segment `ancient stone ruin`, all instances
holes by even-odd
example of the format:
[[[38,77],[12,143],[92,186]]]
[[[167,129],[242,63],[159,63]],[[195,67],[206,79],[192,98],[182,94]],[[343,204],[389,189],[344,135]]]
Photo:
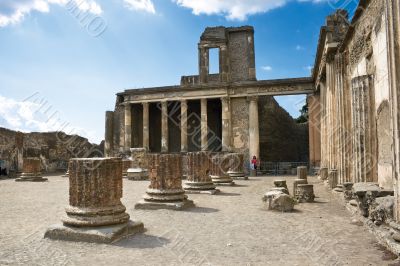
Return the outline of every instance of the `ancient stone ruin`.
[[[194,206],[193,201],[189,200],[182,187],[181,155],[177,154],[148,154],[148,164],[150,171],[149,178],[150,176],[150,184],[142,201],[135,205],[135,209],[168,209],[179,210]]]
[[[63,225],[56,225],[49,228],[45,234],[45,238],[64,240],[104,243],[110,243],[127,236],[143,231],[143,223],[131,221],[125,207],[121,202],[122,194],[122,162],[120,158],[100,158],[96,159],[72,159],[69,163],[69,205],[66,209],[66,215],[62,220]]]
[[[36,182],[40,182],[47,181],[47,178],[43,178],[42,176],[41,169],[41,160],[38,158],[24,158],[23,161],[23,171],[19,177],[15,179],[15,181],[20,182],[25,181]]]

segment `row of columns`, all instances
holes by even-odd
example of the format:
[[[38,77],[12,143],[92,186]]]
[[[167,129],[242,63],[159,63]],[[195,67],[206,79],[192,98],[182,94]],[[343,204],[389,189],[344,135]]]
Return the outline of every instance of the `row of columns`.
[[[258,96],[253,96],[248,98],[249,106],[249,152],[250,156],[257,156],[259,159],[259,128],[258,105]],[[229,97],[221,97],[222,120],[222,151],[231,151],[231,129],[232,125],[231,120],[231,105]],[[188,152],[188,120],[188,104],[187,100],[181,100],[181,152]],[[161,102],[161,152],[168,152],[169,143],[168,142],[168,104],[166,101]],[[201,119],[200,123],[201,131],[201,150],[205,152],[208,148],[208,128],[207,105],[207,99],[205,98],[200,99],[201,105]],[[132,145],[132,107],[129,103],[125,105],[125,150],[129,150]],[[143,102],[143,148],[149,149],[149,102]]]

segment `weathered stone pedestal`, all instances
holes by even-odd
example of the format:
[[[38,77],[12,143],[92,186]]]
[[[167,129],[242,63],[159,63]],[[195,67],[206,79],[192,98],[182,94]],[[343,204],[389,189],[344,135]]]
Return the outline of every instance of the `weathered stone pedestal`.
[[[206,152],[192,152],[188,154],[188,166],[189,164],[188,173],[188,178],[183,187],[186,193],[194,193],[215,194],[219,192],[212,180],[210,176],[210,171],[211,161],[210,154]]]
[[[328,178],[328,168],[324,167],[322,168],[320,168],[319,175],[319,179],[322,180],[327,180]]]
[[[303,179],[307,180],[307,167],[305,166],[300,166],[298,167],[297,168],[297,179]]]
[[[228,169],[227,173],[232,179],[241,180],[248,180],[248,178],[244,172],[244,154],[240,153],[229,153],[224,156],[225,163],[228,165]]]
[[[194,207],[193,201],[189,200],[182,187],[181,156],[172,154],[150,154],[148,156],[150,173],[150,184],[142,200],[134,206],[137,209],[168,209],[179,210],[190,207]]]
[[[62,218],[63,224],[50,227],[45,234],[45,238],[60,240],[106,243],[114,242],[122,238],[144,230],[143,223],[130,221],[130,216],[126,213],[126,209],[120,200],[122,196],[122,161],[118,158],[98,158],[94,159],[72,159],[69,163],[69,170],[70,174],[69,181],[69,205],[66,209],[66,217]]]
[[[212,154],[211,161],[211,165],[210,176],[214,184],[218,186],[231,186],[235,184],[232,179],[227,173],[228,168],[229,170],[228,160],[225,160],[225,159],[223,154]]]
[[[148,173],[147,154],[147,150],[144,148],[132,148],[130,149],[131,155],[130,159],[131,161],[131,166],[127,171],[127,177],[128,179],[133,181],[140,180],[148,180],[149,176]]]
[[[43,182],[48,180],[47,178],[43,178],[41,172],[41,162],[39,158],[24,158],[23,161],[23,171],[19,177],[15,179],[15,181],[20,182]]]
[[[128,174],[128,169],[132,167],[132,161],[129,159],[123,159],[122,162],[122,174],[123,178],[127,178]]]
[[[331,189],[332,189],[336,188],[338,184],[338,180],[337,171],[336,169],[333,169],[329,171],[328,180],[330,190]]]
[[[314,202],[314,198],[315,198],[313,186],[312,184],[298,184],[297,187],[296,197],[299,203],[300,202]]]
[[[344,198],[347,200],[351,200],[353,197],[352,189],[353,187],[353,183],[351,182],[346,182],[342,184],[344,194]]]
[[[293,183],[293,196],[296,198],[298,198],[297,191],[298,191],[297,188],[299,184],[308,184],[307,180],[303,179],[295,179]]]

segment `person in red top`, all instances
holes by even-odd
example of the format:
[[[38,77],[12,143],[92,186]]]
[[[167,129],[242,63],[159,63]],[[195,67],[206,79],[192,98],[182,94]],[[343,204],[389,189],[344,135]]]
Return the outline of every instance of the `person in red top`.
[[[254,170],[257,170],[257,157],[255,156],[254,155],[252,161],[251,159],[251,164]]]

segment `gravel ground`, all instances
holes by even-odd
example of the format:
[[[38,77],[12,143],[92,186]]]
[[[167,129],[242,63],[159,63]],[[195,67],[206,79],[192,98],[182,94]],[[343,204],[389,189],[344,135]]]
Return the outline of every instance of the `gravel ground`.
[[[393,262],[376,242],[373,236],[364,227],[351,224],[352,216],[337,202],[320,182],[313,178],[311,180],[315,185],[316,202],[296,205],[296,211],[291,213],[268,211],[261,199],[263,194],[271,187],[274,179],[287,179],[290,192],[294,177],[259,177],[246,181],[235,181],[239,185],[232,187],[221,187],[222,194],[216,195],[193,194],[188,197],[194,201],[197,207],[184,211],[160,210],[133,210],[134,204],[140,200],[147,186],[147,182],[124,180],[124,196],[123,201],[132,219],[144,222],[146,232],[120,241],[111,245],[66,242],[43,239],[44,232],[49,225],[59,223],[68,201],[68,179],[58,176],[50,176],[47,183],[18,183],[11,180],[0,180],[0,265],[389,265]]]

